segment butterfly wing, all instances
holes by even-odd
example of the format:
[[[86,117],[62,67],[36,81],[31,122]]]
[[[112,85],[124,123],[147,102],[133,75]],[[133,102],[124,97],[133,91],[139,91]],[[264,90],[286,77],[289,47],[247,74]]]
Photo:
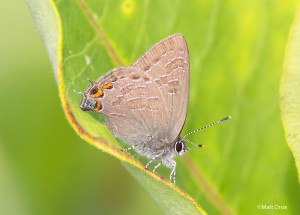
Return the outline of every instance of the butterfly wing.
[[[132,144],[138,144],[142,142],[146,142],[150,139],[159,140],[170,143],[176,139],[182,128],[186,117],[188,101],[189,87],[189,56],[186,41],[182,34],[174,34],[157,43],[135,62],[131,66],[115,68],[97,80],[94,84],[103,89],[103,96],[94,99],[101,104],[101,109],[97,111],[104,114],[109,118],[108,125],[111,131],[118,137]]]
[[[168,37],[156,44],[135,62],[132,66],[137,69],[142,71],[152,77],[151,80],[155,85],[161,95],[167,114],[162,120],[166,120],[169,124],[168,129],[165,133],[166,142],[173,142],[180,133],[184,124],[186,118],[189,94],[189,53],[186,41],[182,34],[175,34]]]
[[[163,137],[164,133],[168,128],[168,121],[162,119],[167,119],[167,113],[163,103],[163,98],[156,86],[152,82],[150,76],[142,71],[130,66],[126,67],[119,67],[112,70],[100,78],[94,83],[103,90],[104,96],[95,99],[103,106],[98,112],[106,115],[109,119],[108,126],[114,135],[122,139],[131,144],[136,144],[147,141],[149,139],[153,138],[155,133],[155,138]],[[111,86],[110,88],[106,86]]]

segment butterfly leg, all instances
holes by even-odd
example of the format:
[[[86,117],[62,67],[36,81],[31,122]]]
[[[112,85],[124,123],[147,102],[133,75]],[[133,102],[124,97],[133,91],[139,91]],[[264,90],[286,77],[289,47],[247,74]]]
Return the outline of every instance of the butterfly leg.
[[[155,172],[155,171],[161,164],[161,162],[159,163],[154,167],[153,172]]]
[[[146,164],[145,168],[148,168],[149,164],[150,164],[156,159],[154,158],[152,159]]]
[[[162,155],[163,152],[162,152],[158,154],[154,157],[147,163],[145,167],[148,168],[149,164],[150,164],[157,158]]]
[[[120,149],[125,152],[126,152],[132,149],[134,149],[134,145],[130,146],[131,147],[124,149]]]
[[[172,160],[173,161],[169,161],[171,162],[173,166],[172,170],[170,174],[170,183],[172,180],[173,177],[174,187],[175,187],[176,182],[175,177],[176,179],[176,162]]]

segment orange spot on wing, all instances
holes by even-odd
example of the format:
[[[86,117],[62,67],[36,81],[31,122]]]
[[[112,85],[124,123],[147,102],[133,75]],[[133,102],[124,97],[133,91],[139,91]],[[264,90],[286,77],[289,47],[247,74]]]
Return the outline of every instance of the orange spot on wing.
[[[108,84],[102,86],[102,88],[107,89],[111,89],[113,87],[112,83],[108,83]]]
[[[103,92],[101,88],[99,87],[97,87],[97,92],[94,94],[92,94],[92,97],[97,98],[97,97],[101,97],[103,94]]]
[[[92,110],[96,111],[100,110],[102,106],[103,105],[99,102],[97,102],[97,104],[95,108]]]

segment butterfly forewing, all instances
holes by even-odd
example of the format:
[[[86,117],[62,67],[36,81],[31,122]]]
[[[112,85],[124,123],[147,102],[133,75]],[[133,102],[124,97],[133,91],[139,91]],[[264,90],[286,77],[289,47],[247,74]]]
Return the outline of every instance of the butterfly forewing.
[[[150,76],[152,81],[155,85],[161,95],[162,101],[167,113],[166,118],[160,119],[169,122],[168,129],[164,136],[169,143],[175,140],[179,134],[183,126],[186,116],[188,104],[189,90],[189,54],[186,40],[182,34],[174,34],[161,41],[155,45],[136,61],[132,66],[144,72]]]

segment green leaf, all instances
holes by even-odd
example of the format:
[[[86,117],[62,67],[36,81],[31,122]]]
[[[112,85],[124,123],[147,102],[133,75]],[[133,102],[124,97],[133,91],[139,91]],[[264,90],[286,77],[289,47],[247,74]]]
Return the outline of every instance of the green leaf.
[[[286,139],[288,144],[290,148],[293,153],[298,171],[299,182],[300,180],[300,116],[300,11],[299,9],[293,24],[290,34],[285,57],[284,71],[282,75],[280,91],[280,100],[281,114],[283,123],[285,130]]]
[[[278,90],[285,46],[289,27],[291,23],[296,1],[267,3],[259,0],[225,1],[152,1],[122,0],[112,1],[84,0],[63,1],[59,0],[52,2],[27,0],[49,53],[57,53],[56,57],[50,57],[58,77],[61,99],[67,118],[80,136],[102,150],[116,156],[156,201],[166,214],[198,214],[207,212],[211,214],[245,214],[272,213],[276,211],[258,209],[264,205],[284,205],[288,208],[278,211],[287,214],[296,214],[300,209],[298,202],[300,195],[296,169],[290,152],[284,142],[284,132],[281,126],[280,118]],[[83,91],[88,85],[87,78],[94,80],[111,69],[121,64],[128,65],[134,61],[156,42],[176,32],[184,34],[189,45],[191,66],[190,97],[188,115],[182,134],[213,122],[228,115],[232,115],[232,120],[208,129],[202,132],[189,136],[189,140],[207,146],[203,150],[190,146],[191,150],[185,156],[177,159],[177,183],[185,192],[171,184],[160,176],[168,177],[170,170],[164,168],[158,169],[159,175],[149,170],[145,170],[143,165],[130,155],[119,150],[122,143],[115,139],[103,124],[106,119],[98,114],[87,113],[80,110],[79,105],[81,97],[72,90]],[[49,34],[55,35],[56,43],[48,39]],[[45,16],[47,21],[42,21]]]
[[[2,137],[0,137],[0,185],[1,189],[0,198],[0,213],[3,214],[24,214],[25,212],[25,207],[20,194],[20,191],[16,185],[17,184],[12,170],[13,169],[9,164],[9,160],[3,149],[4,144],[3,143]]]

